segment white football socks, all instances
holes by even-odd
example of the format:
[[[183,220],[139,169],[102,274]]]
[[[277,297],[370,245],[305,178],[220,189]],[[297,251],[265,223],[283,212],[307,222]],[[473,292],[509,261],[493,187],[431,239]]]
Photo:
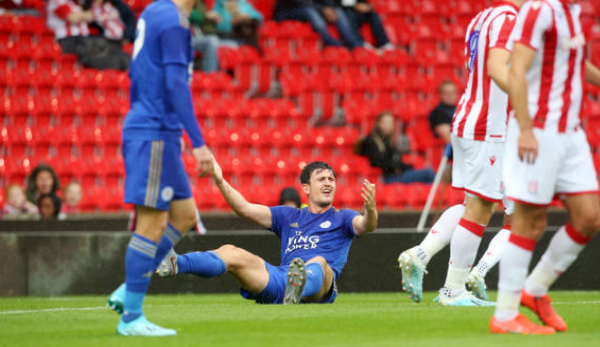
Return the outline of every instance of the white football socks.
[[[511,234],[501,255],[500,266],[500,275],[499,277],[497,305],[494,316],[500,321],[504,321],[514,319],[518,314],[518,310],[521,298],[521,294],[528,271],[529,264],[536,244],[535,240],[513,234]]]
[[[451,253],[447,276],[444,286],[445,289],[450,289],[450,296],[453,297],[461,294],[465,289],[465,283],[469,272],[472,268],[485,227],[485,226],[465,219],[461,219],[455,231],[451,241],[450,248]],[[446,294],[448,290],[442,291]]]
[[[430,230],[425,238],[417,248],[417,254],[426,266],[431,259],[436,254],[449,244],[455,230],[465,210],[465,206],[461,204],[450,207],[444,212]]]
[[[490,269],[494,267],[500,260],[501,253],[507,242],[511,232],[508,228],[505,227],[497,233],[491,241],[487,249],[482,257],[479,261],[476,267],[476,271],[483,277],[485,277]]]
[[[528,294],[537,297],[541,297],[546,295],[550,286],[555,282],[562,273],[566,271],[571,264],[576,260],[580,252],[584,249],[585,245],[589,242],[590,238],[579,233],[569,224],[558,230],[552,239],[548,248],[537,265],[527,279],[525,283],[525,289]]]

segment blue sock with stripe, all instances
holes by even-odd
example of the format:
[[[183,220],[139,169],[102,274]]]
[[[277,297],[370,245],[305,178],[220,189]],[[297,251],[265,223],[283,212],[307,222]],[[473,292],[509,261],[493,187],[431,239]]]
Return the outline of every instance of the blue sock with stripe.
[[[321,288],[323,284],[324,276],[323,268],[320,263],[314,262],[316,263],[310,263],[306,265],[306,271],[307,277],[305,286],[302,293],[302,297],[309,297],[314,295],[318,293]]]
[[[177,256],[177,261],[178,273],[189,273],[208,278],[219,276],[225,272],[227,268],[225,262],[217,254],[212,251],[204,252],[199,251]]]
[[[134,233],[129,243],[126,253],[125,259],[126,281],[126,290],[124,304],[123,321],[127,323],[134,320],[142,315],[142,307],[144,298],[152,275],[154,271],[153,264],[156,255],[157,247],[156,243],[139,235]]]
[[[175,244],[177,244],[182,237],[181,233],[169,223],[158,245],[155,258],[154,260],[153,269],[156,270],[164,258]]]

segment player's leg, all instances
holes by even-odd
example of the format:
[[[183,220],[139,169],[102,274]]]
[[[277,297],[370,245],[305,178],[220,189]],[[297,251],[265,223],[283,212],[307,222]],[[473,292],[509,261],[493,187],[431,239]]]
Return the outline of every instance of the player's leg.
[[[517,203],[513,217],[512,231],[508,241],[501,255],[498,296],[496,309],[490,324],[490,331],[496,333],[549,334],[553,333],[555,329],[536,325],[520,314],[518,310],[522,291],[534,249],[537,241],[542,235],[546,226],[547,208],[543,206],[536,206]]]
[[[302,301],[316,303],[321,302],[332,289],[334,278],[334,273],[323,256],[316,256],[305,263],[299,258],[295,258],[290,265],[288,270],[287,277],[286,288],[284,296],[284,304],[298,304]]]
[[[155,176],[153,189],[146,189],[153,195],[147,200],[160,205],[161,209],[168,210],[168,222],[163,235],[158,243],[155,258],[153,264],[153,271],[157,269],[162,261],[172,248],[181,238],[184,233],[188,231],[195,225],[197,218],[195,203],[191,196],[189,180],[180,157],[182,141],[161,141],[163,159],[156,162],[169,170],[161,170],[160,175]],[[112,293],[108,300],[108,305],[121,314],[127,285],[123,284]],[[146,203],[146,194],[142,197],[136,197],[140,203]],[[144,188],[149,187],[145,179],[141,184]],[[140,192],[140,190],[132,189],[128,186],[129,192]],[[130,167],[129,172],[141,174],[134,169]],[[157,144],[152,144],[153,147],[160,148]],[[143,174],[150,177],[149,173],[143,172]],[[134,182],[137,177],[133,177]]]
[[[224,245],[217,249],[210,251],[200,251],[179,255],[173,254],[175,261],[163,261],[158,272],[160,276],[164,276],[185,273],[192,274],[206,278],[210,278],[218,276],[228,272],[234,277],[241,287],[253,294],[257,294],[264,290],[269,281],[269,274],[267,270],[263,259],[243,249],[230,245]]]
[[[577,258],[579,254],[600,228],[600,205],[596,194],[568,195],[564,201],[569,217],[570,223],[560,228],[553,237],[548,248],[525,282],[525,287],[520,301],[539,315],[543,322],[559,331],[565,331],[567,326],[563,319],[553,310],[548,293],[550,287],[569,267]]]
[[[561,157],[555,188],[559,195],[565,196],[564,201],[569,217],[569,223],[557,231],[548,248],[526,281],[521,303],[535,311],[545,323],[560,331],[566,330],[567,326],[553,309],[547,294],[549,288],[556,280],[559,275],[567,270],[600,227],[600,205],[597,193],[598,185],[595,169],[585,134],[580,130],[562,138],[560,148],[565,152]]]
[[[504,216],[504,225],[500,231],[496,234],[476,266],[471,271],[467,279],[467,289],[471,291],[477,298],[484,300],[489,300],[486,291],[485,278],[489,270],[490,270],[499,262],[500,258],[501,252],[507,242],[511,232],[511,216],[505,213]]]
[[[449,244],[455,229],[464,213],[465,208],[463,204],[450,207],[446,210],[432,227],[426,237],[419,245],[412,248],[401,253],[398,260],[402,275],[402,288],[409,293],[409,297],[414,301],[418,303],[422,300],[422,289],[423,275],[428,264],[432,258],[436,254]]]
[[[158,243],[167,225],[168,213],[164,211],[137,205],[137,226],[126,251],[125,262],[126,278],[123,305],[123,314],[117,328],[118,334],[127,336],[132,335],[158,336],[175,335],[176,331],[159,327],[147,321],[143,314],[142,308],[147,289],[154,269],[154,265]]]
[[[465,289],[466,280],[474,263],[478,248],[485,228],[492,214],[495,203],[469,194],[466,199],[465,212],[454,232],[450,245],[450,260],[446,280],[444,285],[440,290],[440,294],[438,297],[438,302],[443,305],[454,306],[484,306],[489,304],[474,297],[468,292]]]

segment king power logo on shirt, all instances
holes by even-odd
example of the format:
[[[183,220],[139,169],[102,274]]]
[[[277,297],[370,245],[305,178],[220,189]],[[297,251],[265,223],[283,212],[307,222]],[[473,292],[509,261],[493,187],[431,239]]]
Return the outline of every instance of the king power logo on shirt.
[[[319,236],[314,235],[312,236],[303,236],[297,234],[288,238],[288,243],[286,248],[285,253],[289,253],[299,249],[305,250],[316,249],[320,240]]]

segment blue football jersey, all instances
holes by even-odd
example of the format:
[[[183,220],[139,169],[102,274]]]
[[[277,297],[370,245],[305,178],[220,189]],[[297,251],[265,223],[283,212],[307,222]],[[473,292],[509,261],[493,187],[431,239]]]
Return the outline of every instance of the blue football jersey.
[[[281,266],[289,265],[293,259],[297,257],[307,261],[316,256],[323,256],[333,270],[337,279],[347,261],[348,252],[355,235],[352,220],[359,215],[356,211],[343,209],[339,210],[332,208],[322,214],[316,214],[309,212],[307,208],[299,209],[287,206],[271,207],[272,217],[272,226],[271,230],[281,238]]]
[[[187,67],[187,75],[185,80],[190,81],[193,65],[193,52],[191,42],[190,24],[186,15],[170,0],[159,0],[149,5],[142,13],[138,21],[133,54],[129,72],[131,83],[130,98],[132,107],[126,117],[123,128],[124,139],[145,137],[149,140],[174,138],[182,135],[182,124],[178,115],[169,104],[167,98],[166,79],[171,77],[165,74],[167,64],[180,64]]]

